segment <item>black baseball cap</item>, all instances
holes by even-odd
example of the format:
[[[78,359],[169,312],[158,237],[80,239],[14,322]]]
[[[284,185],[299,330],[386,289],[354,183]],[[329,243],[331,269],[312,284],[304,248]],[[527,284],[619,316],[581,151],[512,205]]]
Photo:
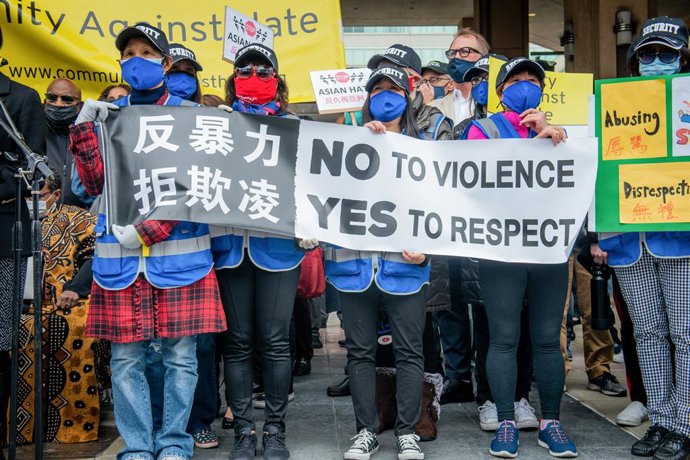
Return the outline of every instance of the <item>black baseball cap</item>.
[[[382,54],[374,55],[369,61],[367,65],[369,69],[374,70],[379,67],[380,67],[383,60],[389,61],[397,66],[405,67],[413,69],[416,73],[421,73],[422,69],[421,59],[417,53],[410,47],[400,44],[393,44]]]
[[[662,16],[649,19],[643,23],[640,29],[640,34],[631,44],[628,50],[627,57],[627,61],[630,62],[637,51],[644,46],[652,44],[660,44],[678,50],[683,47],[688,47],[688,30],[684,21],[679,18],[673,18],[666,16]]]
[[[402,89],[407,93],[409,92],[409,86],[407,74],[403,68],[398,66],[383,66],[372,72],[366,84],[365,88],[367,92],[370,92],[376,83],[385,78],[390,79],[394,84]]]
[[[524,57],[518,57],[504,63],[500,68],[496,82],[497,89],[501,85],[512,75],[523,71],[527,71],[537,76],[540,81],[545,80],[545,72],[541,65],[536,62]]]
[[[275,52],[271,49],[263,45],[256,43],[240,48],[236,54],[234,64],[235,67],[242,67],[250,63],[253,58],[259,58],[272,66],[276,73],[278,73],[278,61]]]
[[[500,60],[504,62],[508,61],[508,58],[506,56],[497,54],[490,53],[483,56],[477,61],[475,62],[474,66],[467,70],[464,75],[463,80],[465,82],[470,82],[474,77],[479,75],[483,72],[489,73],[490,63],[490,58],[492,57]]]
[[[177,43],[173,43],[169,45],[169,53],[173,60],[173,64],[180,61],[185,60],[189,60],[192,64],[195,70],[198,72],[203,70],[203,68],[197,60],[194,52],[182,45]]]
[[[167,56],[169,55],[169,46],[167,38],[163,31],[145,22],[139,22],[133,26],[123,29],[117,36],[115,44],[117,49],[122,53],[129,40],[132,38],[139,37],[147,39],[151,44],[163,54]]]
[[[440,61],[434,60],[431,61],[421,68],[420,74],[428,70],[435,72],[439,74],[448,74],[448,64]]]

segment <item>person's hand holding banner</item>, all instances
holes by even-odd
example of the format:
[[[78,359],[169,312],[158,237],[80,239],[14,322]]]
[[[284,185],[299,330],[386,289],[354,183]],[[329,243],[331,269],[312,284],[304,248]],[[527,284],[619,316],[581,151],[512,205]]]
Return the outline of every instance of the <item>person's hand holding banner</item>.
[[[548,126],[546,119],[545,113],[535,109],[530,108],[519,115],[521,119],[520,124],[530,129],[536,133],[539,133]]]
[[[311,250],[319,246],[319,240],[315,238],[307,238],[303,239],[299,239],[298,246],[303,249],[307,250]]]
[[[426,260],[426,255],[422,253],[418,253],[406,250],[401,253],[403,257],[407,262],[419,265],[423,264]]]
[[[223,110],[228,113],[232,113],[233,111],[232,107],[229,106],[224,104],[221,104],[220,106],[219,104],[217,108]]]
[[[555,146],[561,142],[565,142],[567,137],[565,131],[562,127],[556,126],[548,126],[537,134],[536,138],[551,138],[553,145]]]
[[[112,228],[113,233],[116,238],[121,245],[128,249],[135,249],[139,248],[142,244],[138,234],[134,226],[132,225],[123,226],[113,225]]]
[[[386,132],[386,128],[384,124],[382,122],[378,121],[371,121],[363,125],[363,127],[369,128],[373,133],[378,134],[383,134]]]
[[[85,102],[75,122],[76,125],[86,122],[104,121],[108,118],[108,109],[119,110],[119,106],[111,103],[93,100],[89,98]]]

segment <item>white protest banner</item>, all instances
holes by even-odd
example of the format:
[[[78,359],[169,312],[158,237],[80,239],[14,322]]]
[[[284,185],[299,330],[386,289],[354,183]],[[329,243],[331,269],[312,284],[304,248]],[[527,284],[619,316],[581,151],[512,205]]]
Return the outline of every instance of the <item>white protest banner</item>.
[[[296,213],[295,232],[297,237],[318,239],[351,249],[399,252],[404,249],[432,254],[457,255],[514,262],[561,263],[567,260],[592,199],[596,174],[597,138],[571,139],[555,147],[546,139],[522,139],[430,142],[390,133],[374,135],[360,128],[301,121],[300,128],[295,186]]]
[[[366,93],[365,86],[371,72],[369,68],[360,68],[356,69],[346,69],[322,71],[311,71],[310,75],[318,109],[320,114],[339,113],[351,111],[356,111],[361,109],[366,98]]]
[[[259,43],[269,48],[273,49],[274,32],[271,28],[227,6],[225,10],[224,39],[223,46],[223,59],[229,62],[233,63],[238,50],[247,45],[254,43]]]

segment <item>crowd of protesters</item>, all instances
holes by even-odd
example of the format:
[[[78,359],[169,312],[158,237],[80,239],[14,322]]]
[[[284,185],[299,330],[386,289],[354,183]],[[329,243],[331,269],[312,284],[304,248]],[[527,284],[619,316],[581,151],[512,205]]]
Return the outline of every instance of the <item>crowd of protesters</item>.
[[[324,346],[319,335],[327,311],[339,311],[347,354],[346,379],[326,390],[330,397],[351,396],[356,425],[345,459],[368,460],[379,448],[378,433],[393,428],[399,460],[424,459],[421,442],[435,440],[441,404],[476,402],[480,429],[495,433],[488,450],[495,457],[516,458],[522,430],[537,430],[536,442],[555,457],[576,457],[579,450],[560,422],[561,402],[571,355],[572,323],[582,322],[588,389],[613,397],[630,397],[630,404],[616,417],[620,425],[636,426],[650,419],[648,432],[632,446],[632,454],[663,460],[690,458],[690,314],[690,232],[595,234],[582,228],[570,260],[561,264],[513,263],[455,257],[432,257],[416,252],[389,253],[337,247],[322,242],[192,222],[148,220],[125,226],[107,225],[102,194],[105,177],[96,125],[112,111],[132,105],[201,106],[273,117],[294,118],[276,52],[256,43],[239,49],[222,98],[202,92],[198,74],[204,70],[191,49],[167,41],[164,32],[145,22],[120,31],[115,43],[125,84],[105,87],[98,100],[83,100],[80,88],[67,78],[51,81],[41,102],[36,92],[0,74],[0,96],[31,147],[43,155],[55,173],[40,190],[43,267],[43,298],[45,440],[65,443],[97,440],[101,407],[112,404],[123,447],[118,460],[187,460],[196,449],[219,447],[220,440],[210,426],[220,411],[219,380],[224,381],[226,406],[221,428],[235,430],[234,444],[223,447],[234,460],[290,458],[286,429],[289,402],[294,398],[293,378],[310,374],[313,349]],[[567,140],[565,129],[550,125],[539,108],[546,74],[538,61],[492,54],[487,39],[471,29],[460,29],[445,54],[449,62],[431,61],[424,66],[414,49],[397,43],[371,58],[363,110],[343,114],[337,122],[363,127],[378,135],[394,132],[429,142],[511,138],[548,138],[556,145]],[[0,161],[0,344],[0,443],[6,443],[11,360],[32,360],[34,328],[30,299],[20,322],[19,357],[10,357],[13,265],[11,238],[15,199],[21,200],[25,256],[29,256],[28,210],[23,197],[14,196],[14,158],[4,155]],[[649,18],[628,50],[627,63],[633,77],[690,73],[687,26],[679,18]],[[621,330],[593,330],[589,285],[593,265],[607,265]],[[33,374],[27,367],[20,372],[22,406],[27,412],[16,441],[33,442]],[[488,112],[489,58],[502,60],[495,87],[502,110]],[[627,388],[611,373],[611,363],[625,360]],[[263,433],[258,437],[252,409],[264,409]],[[537,383],[540,413],[530,404],[532,381]],[[0,135],[0,151],[18,151],[5,134]],[[381,335],[392,337],[392,346],[382,345]],[[22,258],[21,279],[26,275],[26,258]]]

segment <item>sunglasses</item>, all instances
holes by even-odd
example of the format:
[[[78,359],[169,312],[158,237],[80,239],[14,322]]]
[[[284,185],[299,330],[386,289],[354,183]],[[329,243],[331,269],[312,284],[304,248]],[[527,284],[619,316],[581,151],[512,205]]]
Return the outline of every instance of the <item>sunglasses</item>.
[[[66,104],[72,104],[81,100],[77,97],[65,95],[58,95],[51,93],[46,93],[45,95],[45,99],[49,102],[53,103],[59,100]]]
[[[275,70],[271,67],[262,65],[258,66],[248,65],[243,67],[237,68],[235,70],[235,74],[237,78],[244,79],[250,78],[254,74],[256,74],[257,78],[261,80],[267,81],[275,77]]]
[[[477,50],[470,47],[463,47],[459,49],[450,49],[445,52],[446,57],[450,60],[458,55],[462,58],[467,58],[471,53],[482,54]]]
[[[662,63],[669,64],[676,62],[680,56],[680,51],[676,50],[664,50],[658,51],[646,50],[642,50],[638,52],[638,59],[640,63],[645,64],[649,64],[653,62],[657,56]]]

